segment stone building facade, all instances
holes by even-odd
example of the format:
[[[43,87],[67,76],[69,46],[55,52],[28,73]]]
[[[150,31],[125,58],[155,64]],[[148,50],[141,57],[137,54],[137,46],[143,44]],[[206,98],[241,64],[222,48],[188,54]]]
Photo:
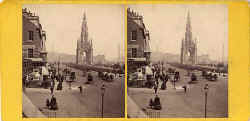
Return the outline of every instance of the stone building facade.
[[[137,68],[144,65],[148,65],[150,62],[150,53],[151,55],[149,40],[150,42],[150,37],[149,32],[146,27],[143,21],[143,16],[140,15],[129,8],[127,10],[127,47],[128,51],[127,52],[128,64],[128,68]]]
[[[46,33],[43,29],[41,23],[40,25],[39,17],[29,11],[26,8],[22,10],[23,26],[23,31],[22,35],[23,35],[22,45],[22,49],[23,67],[23,73],[25,74],[29,73],[33,71],[33,69],[43,66],[47,63],[47,53],[45,44],[46,42]]]

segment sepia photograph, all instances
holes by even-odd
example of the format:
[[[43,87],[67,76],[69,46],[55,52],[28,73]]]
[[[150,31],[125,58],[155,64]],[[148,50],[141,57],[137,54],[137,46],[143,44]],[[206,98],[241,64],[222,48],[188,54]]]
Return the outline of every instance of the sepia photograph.
[[[127,12],[127,87],[127,113],[128,118],[228,118],[228,27],[228,9],[227,5],[209,5],[173,4],[136,4],[134,5],[128,5]]]
[[[79,4],[25,4],[22,7],[22,78],[23,85],[22,86],[23,91],[22,114],[23,118],[121,118],[125,116],[125,75],[124,36],[125,10],[123,5],[117,5]]]

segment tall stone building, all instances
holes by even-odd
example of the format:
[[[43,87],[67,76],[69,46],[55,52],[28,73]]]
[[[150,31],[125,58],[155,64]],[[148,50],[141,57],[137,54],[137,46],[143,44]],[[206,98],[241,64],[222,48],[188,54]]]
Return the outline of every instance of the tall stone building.
[[[47,62],[47,53],[45,44],[46,42],[46,33],[43,29],[41,24],[40,23],[39,16],[38,16],[33,13],[32,13],[25,8],[25,9],[22,10],[23,26],[22,50],[23,66],[23,74],[25,74],[29,73],[33,71],[33,69],[37,69],[42,66],[46,66],[45,65]]]
[[[129,8],[127,10],[127,41],[128,47],[127,45],[128,51],[127,50],[128,64],[128,68],[133,70],[134,69],[142,66],[147,65],[150,63],[150,54],[151,54],[149,42],[150,41],[150,37],[149,32],[146,27],[143,21],[143,16],[140,15]]]
[[[181,64],[184,64],[193,65],[197,63],[197,39],[195,38],[193,38],[192,33],[191,21],[189,12],[188,11],[187,20],[186,27],[185,38],[182,39],[181,52]]]
[[[85,12],[84,12],[82,24],[81,30],[81,34],[79,39],[77,41],[76,58],[76,64],[89,64],[87,65],[93,64],[93,50],[92,39],[89,39],[88,31],[87,20]]]

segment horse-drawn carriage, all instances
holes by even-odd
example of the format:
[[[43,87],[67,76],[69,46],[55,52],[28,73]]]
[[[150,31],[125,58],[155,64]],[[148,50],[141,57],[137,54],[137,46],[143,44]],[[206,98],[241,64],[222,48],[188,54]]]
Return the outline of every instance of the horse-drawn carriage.
[[[210,81],[216,81],[218,77],[216,73],[209,72],[203,71],[202,72],[202,76],[206,79]]]
[[[105,81],[113,81],[114,79],[114,74],[110,72],[99,72],[98,74],[101,79]]]

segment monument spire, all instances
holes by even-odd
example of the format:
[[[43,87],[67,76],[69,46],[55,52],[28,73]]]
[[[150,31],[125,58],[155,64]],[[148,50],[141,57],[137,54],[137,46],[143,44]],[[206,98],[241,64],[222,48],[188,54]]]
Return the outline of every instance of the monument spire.
[[[192,41],[192,30],[191,23],[190,12],[188,9],[187,17],[186,28],[185,39],[188,41]]]
[[[93,46],[92,39],[88,37],[88,31],[87,20],[85,11],[84,10],[82,21],[80,37],[79,42],[77,42],[77,48],[76,53],[77,53],[76,57],[77,59],[76,63],[79,64],[92,64],[93,62]]]
[[[86,13],[84,10],[82,23],[81,34],[81,41],[83,42],[84,41],[88,41],[88,29],[87,22]]]
[[[181,60],[180,60],[182,64],[196,64],[197,60],[197,42],[196,38],[193,38],[192,35],[191,19],[190,15],[190,12],[189,9],[187,13],[186,26],[185,36],[183,40],[182,39],[181,52]]]

